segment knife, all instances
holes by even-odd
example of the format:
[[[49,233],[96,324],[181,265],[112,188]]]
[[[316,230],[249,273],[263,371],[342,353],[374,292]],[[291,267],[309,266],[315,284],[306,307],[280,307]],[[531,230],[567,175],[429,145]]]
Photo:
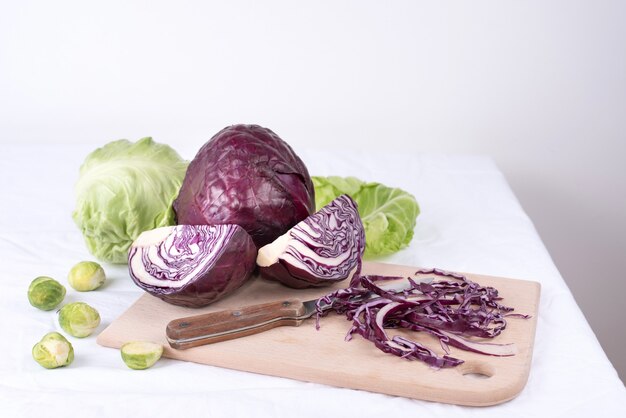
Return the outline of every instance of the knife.
[[[172,348],[182,350],[194,347],[238,338],[263,332],[279,326],[298,326],[305,320],[312,317],[317,311],[317,299],[304,301],[293,299],[288,299],[197,315],[172,320],[167,324],[166,331],[167,340]],[[386,290],[398,291],[410,289],[411,285],[407,279],[400,283],[395,283],[378,286]],[[379,297],[374,292],[368,292],[357,298],[367,300]],[[415,282],[430,283],[434,278],[420,278],[412,280]],[[324,311],[330,309],[331,305],[321,302],[319,307]]]

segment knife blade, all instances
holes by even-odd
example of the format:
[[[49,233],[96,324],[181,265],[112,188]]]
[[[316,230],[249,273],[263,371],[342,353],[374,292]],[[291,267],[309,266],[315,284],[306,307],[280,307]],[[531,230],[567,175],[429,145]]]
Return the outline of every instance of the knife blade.
[[[170,321],[166,327],[166,334],[167,340],[171,347],[180,350],[233,339],[255,334],[280,326],[298,326],[305,320],[313,316],[317,311],[317,299],[304,301],[293,299],[280,300],[271,302],[180,318]],[[409,289],[411,285],[407,279],[399,283],[395,283],[379,285],[382,289],[398,291]],[[360,297],[360,299],[373,299],[378,296],[374,292],[369,292]],[[414,282],[430,283],[434,278],[413,278]],[[324,311],[329,309],[331,305],[320,302],[320,308]]]

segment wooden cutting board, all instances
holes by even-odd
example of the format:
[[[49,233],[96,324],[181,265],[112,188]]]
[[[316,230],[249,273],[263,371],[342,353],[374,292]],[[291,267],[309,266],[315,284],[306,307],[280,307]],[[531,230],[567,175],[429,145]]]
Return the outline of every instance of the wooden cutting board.
[[[165,357],[251,372],[417,399],[464,405],[483,406],[498,404],[514,398],[526,384],[530,369],[537,318],[540,286],[537,282],[469,274],[469,278],[481,284],[497,287],[503,299],[502,304],[515,307],[515,312],[533,315],[531,319],[509,318],[506,330],[491,342],[516,343],[519,354],[511,357],[494,357],[468,352],[451,347],[451,355],[463,359],[465,363],[455,368],[435,370],[420,361],[409,361],[381,352],[371,343],[356,335],[349,343],[343,340],[352,323],[343,317],[332,313],[322,319],[320,331],[315,329],[315,319],[306,320],[300,327],[280,327],[260,334],[185,350],[176,350],[169,347],[164,333],[168,322],[177,318],[219,310],[295,297],[305,300],[316,298],[328,293],[332,288],[295,290],[261,278],[254,278],[232,295],[205,308],[195,309],[170,305],[148,294],[144,294],[125,312],[108,326],[96,339],[100,345],[116,348],[129,341],[144,340],[163,344]],[[411,276],[418,268],[378,263],[364,263],[363,274]],[[410,337],[426,344],[435,351],[442,353],[438,340],[422,333],[411,333]],[[334,288],[345,287],[346,283],[339,283]]]

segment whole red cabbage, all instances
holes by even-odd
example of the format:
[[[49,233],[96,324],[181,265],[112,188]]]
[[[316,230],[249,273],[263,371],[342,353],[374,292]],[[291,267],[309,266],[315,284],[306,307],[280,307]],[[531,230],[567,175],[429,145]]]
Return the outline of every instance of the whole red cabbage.
[[[224,128],[202,147],[190,164],[178,196],[173,205],[178,224],[200,225],[205,224],[237,224],[244,228],[251,236],[257,247],[268,244],[315,211],[314,189],[306,166],[287,143],[272,131],[257,125],[238,124]]]

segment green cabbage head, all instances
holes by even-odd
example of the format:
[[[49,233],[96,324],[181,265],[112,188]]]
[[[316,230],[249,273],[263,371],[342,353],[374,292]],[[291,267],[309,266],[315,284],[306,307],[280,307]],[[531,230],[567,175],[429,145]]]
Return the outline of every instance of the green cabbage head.
[[[80,169],[80,175],[76,187],[76,206],[72,216],[83,235],[90,252],[100,260],[112,263],[126,263],[130,246],[142,231],[175,224],[175,216],[171,204],[179,192],[188,163],[179,156],[176,151],[167,145],[157,143],[148,137],[133,143],[126,140],[113,141],[89,154]]]

